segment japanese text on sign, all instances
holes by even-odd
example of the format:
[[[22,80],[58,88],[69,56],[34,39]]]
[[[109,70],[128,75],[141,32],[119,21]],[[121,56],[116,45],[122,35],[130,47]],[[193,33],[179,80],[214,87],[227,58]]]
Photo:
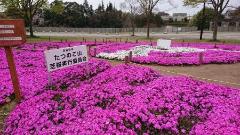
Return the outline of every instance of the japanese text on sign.
[[[0,19],[0,47],[13,46],[15,46],[23,44],[26,42],[26,36],[24,20],[20,19]]]
[[[11,28],[9,29],[14,29],[16,27],[13,25],[0,25],[0,28],[8,29]]]
[[[88,61],[87,47],[85,45],[81,45],[81,46],[70,47],[57,49],[49,50],[48,50],[44,52],[47,65],[47,68],[49,72],[60,69],[75,65],[83,63]]]
[[[0,34],[14,34],[14,30],[0,30]]]

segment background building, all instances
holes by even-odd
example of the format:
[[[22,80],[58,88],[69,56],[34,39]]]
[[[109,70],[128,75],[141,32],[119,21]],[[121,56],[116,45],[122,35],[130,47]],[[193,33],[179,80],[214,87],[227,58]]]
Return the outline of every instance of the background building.
[[[168,21],[172,18],[168,13],[164,12],[159,12],[158,14],[160,15],[163,21]]]
[[[173,21],[184,21],[184,19],[187,19],[187,13],[173,13]]]

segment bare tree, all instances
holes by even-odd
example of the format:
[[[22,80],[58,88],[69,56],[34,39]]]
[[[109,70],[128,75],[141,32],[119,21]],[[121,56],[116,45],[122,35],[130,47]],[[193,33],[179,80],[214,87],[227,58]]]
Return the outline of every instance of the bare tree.
[[[135,36],[135,18],[136,16],[139,12],[139,6],[137,2],[137,0],[125,0],[125,2],[121,3],[121,7],[124,9],[128,10],[130,14],[129,13],[130,17],[130,21],[132,29],[132,36]]]
[[[208,2],[208,4],[212,5],[212,6],[214,10],[214,19],[213,34],[213,41],[216,41],[217,39],[218,26],[219,22],[221,19],[221,15],[228,6],[230,1],[231,0],[184,0],[184,3],[187,5],[196,5],[203,2]]]
[[[211,3],[214,9],[214,15],[215,13],[214,19],[213,34],[213,41],[216,41],[217,40],[218,24],[221,17],[221,15],[228,5],[230,0],[210,0]]]
[[[199,4],[203,3],[203,6],[201,19],[201,23],[200,30],[201,28],[200,36],[200,40],[202,40],[203,36],[204,27],[205,23],[205,16],[206,4],[207,0],[185,0],[184,3],[185,6],[189,6],[190,5],[194,7]]]
[[[153,12],[153,11],[156,6],[160,1],[161,0],[137,0],[137,1],[139,4],[142,11],[146,16],[147,20],[147,38],[151,37],[150,36],[150,17],[152,16]]]
[[[47,3],[47,0],[0,0],[1,1],[0,3],[6,8],[7,12],[13,15],[18,15],[15,17],[20,17],[25,19],[26,23],[29,25],[30,31],[30,36],[33,37],[33,18],[35,14],[36,16],[37,11]]]

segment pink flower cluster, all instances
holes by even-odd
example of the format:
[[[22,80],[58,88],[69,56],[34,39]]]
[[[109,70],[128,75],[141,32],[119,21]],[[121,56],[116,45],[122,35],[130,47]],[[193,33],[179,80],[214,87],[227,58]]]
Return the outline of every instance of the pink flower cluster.
[[[6,120],[5,134],[90,134],[181,134],[195,134],[199,135],[206,134],[227,134],[236,135],[240,134],[240,101],[240,90],[194,80],[186,77],[163,76],[148,68],[124,65],[120,65],[106,70],[93,77],[80,85],[63,92],[60,87],[55,90],[49,90],[33,97],[19,104]],[[67,81],[71,82],[71,78]],[[65,76],[72,75],[71,73]]]
[[[234,45],[230,44],[226,45],[218,45],[206,43],[179,43],[175,42],[170,46],[175,47],[190,47],[203,49],[207,49],[207,50],[203,52],[203,61],[199,61],[199,52],[178,53],[156,52],[151,52],[146,56],[139,56],[133,57],[132,63],[133,62],[145,64],[149,64],[170,65],[189,65],[210,64],[229,64],[236,63],[240,62],[240,45]],[[98,46],[97,45],[97,49],[96,53],[98,54],[102,52],[108,53],[112,53],[121,50],[128,50],[133,47],[140,45],[144,45],[149,44],[147,45],[151,44],[146,42],[141,42],[139,43],[114,43]],[[152,43],[153,46],[156,46],[156,43]],[[93,54],[93,50],[92,49],[91,54]]]
[[[188,42],[190,43],[184,42],[174,42],[173,45],[173,47],[191,47],[205,49],[219,49],[233,51],[240,51],[240,46],[238,44],[234,44],[218,43],[196,43]]]
[[[21,90],[24,99],[30,98],[37,94],[41,94],[45,90],[49,89],[48,84],[48,73],[45,64],[44,54],[43,51],[32,51],[30,45],[27,49],[15,49],[14,54],[17,72],[18,72]],[[58,80],[64,81],[61,83],[57,83],[61,85],[53,87],[62,87],[65,89],[71,86],[75,83],[79,83],[88,79],[105,70],[110,67],[110,64],[104,61],[91,59],[89,63],[85,63],[80,65],[57,71],[50,74],[54,85]],[[0,105],[4,104],[7,101],[14,99],[13,90],[12,84],[8,67],[6,60],[5,54],[3,50],[0,50],[0,88]],[[77,77],[82,79],[70,83],[65,80],[70,78],[65,78],[67,74],[71,74],[73,78]]]
[[[66,47],[69,43],[46,42],[33,45],[31,44],[22,46],[14,49],[14,54],[20,81],[21,88],[24,98],[20,104],[13,110],[5,121],[4,134],[15,134],[19,135],[28,134],[129,134],[190,134],[195,135],[210,134],[217,134],[236,135],[240,134],[240,90],[199,81],[187,77],[175,76],[164,76],[148,68],[136,66],[122,65],[111,67],[109,63],[105,61],[93,59],[88,63],[53,72],[52,75],[52,85],[48,85],[48,76],[44,62],[43,50],[49,47]],[[10,99],[14,99],[11,81],[4,51],[0,49],[0,106]],[[102,43],[97,46],[99,53],[103,50],[108,51],[115,51],[119,48],[124,49],[137,45],[134,43],[110,43],[104,44]],[[219,63],[223,60],[226,60],[225,51],[220,52],[205,52],[206,59],[210,62]],[[153,55],[170,58],[176,57],[189,59],[198,54],[193,53],[185,54],[159,54],[152,51],[150,56]],[[235,59],[239,59],[238,53],[232,53],[228,60],[232,63],[236,62]],[[213,58],[220,54],[224,59]],[[153,62],[168,62],[157,59]],[[73,41],[70,46],[80,44]],[[95,43],[87,42],[87,46]]]
[[[217,64],[227,63],[229,64],[236,63],[240,62],[240,52],[231,52],[223,51],[219,50],[219,51],[212,50],[208,50],[204,52],[203,53],[203,59],[201,62],[199,57],[200,53],[199,52],[185,53],[176,53],[156,52],[150,52],[150,53],[147,57],[143,56],[133,57],[133,62],[145,64],[150,64],[169,65],[191,65],[210,64],[208,63]]]

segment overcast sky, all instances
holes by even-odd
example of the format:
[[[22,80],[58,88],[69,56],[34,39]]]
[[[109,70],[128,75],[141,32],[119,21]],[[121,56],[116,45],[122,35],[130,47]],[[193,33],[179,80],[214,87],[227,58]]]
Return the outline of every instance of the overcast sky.
[[[168,0],[159,0],[164,2],[160,2],[157,6],[157,11],[164,11],[170,13],[170,14],[175,13],[186,13],[191,16],[192,15],[196,14],[198,11],[202,9],[202,5],[200,5],[197,7],[196,8],[188,7],[183,6],[182,0],[171,0],[172,2],[172,4],[170,4],[167,2],[166,1]],[[104,0],[102,1],[106,4],[110,2],[112,2],[119,10],[120,8],[120,4],[125,1],[123,0]],[[102,0],[88,0],[89,4],[93,5],[94,9],[100,4]],[[230,5],[236,7],[240,6],[240,0],[230,0]],[[80,4],[82,4],[84,0],[62,0],[65,1],[75,1],[79,3]],[[55,1],[53,0],[47,0],[50,2]],[[1,7],[0,9],[1,11]]]
[[[170,14],[175,13],[188,13],[188,15],[192,15],[196,13],[200,10],[201,10],[202,6],[203,5],[199,5],[199,6],[195,8],[189,7],[184,7],[182,1],[183,0],[170,0],[172,1],[172,5],[166,2],[168,0],[159,0],[162,1],[166,1],[164,2],[160,2],[157,7],[158,9],[158,11],[164,11],[170,13]],[[110,2],[112,2],[119,10],[120,8],[120,4],[125,1],[123,0],[103,0],[104,3],[106,4]],[[94,8],[98,8],[97,7],[101,2],[102,0],[88,0],[89,4],[93,5]],[[234,7],[240,6],[240,0],[230,0],[230,5],[234,5]],[[79,3],[80,4],[82,4],[84,0],[62,0],[65,1],[75,1]],[[51,2],[54,0],[48,0]]]

